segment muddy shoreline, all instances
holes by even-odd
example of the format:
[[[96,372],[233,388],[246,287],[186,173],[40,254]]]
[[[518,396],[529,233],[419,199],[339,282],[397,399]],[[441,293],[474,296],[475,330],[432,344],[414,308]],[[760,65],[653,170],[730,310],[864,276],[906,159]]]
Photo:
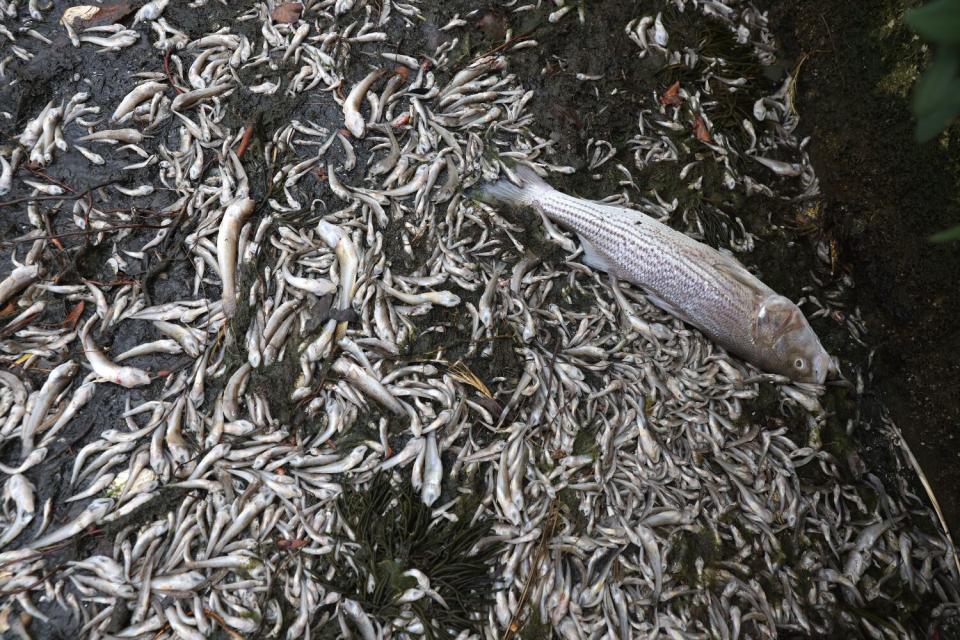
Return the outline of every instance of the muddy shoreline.
[[[955,541],[960,528],[960,439],[957,429],[960,424],[960,367],[956,355],[960,347],[960,303],[956,279],[960,269],[960,243],[933,244],[928,237],[960,221],[960,131],[956,126],[939,140],[920,146],[915,140],[909,98],[917,68],[925,66],[928,57],[901,19],[905,9],[921,3],[902,0],[872,0],[862,3],[802,2],[791,0],[771,4],[771,22],[787,54],[796,61],[803,59],[797,93],[803,135],[812,135],[811,156],[822,185],[824,212],[820,233],[837,243],[840,261],[857,282],[853,293],[869,328],[868,344],[874,349],[874,384],[866,399],[884,404],[899,427],[936,492]]]
[[[956,427],[960,420],[960,371],[954,355],[960,344],[955,276],[960,272],[960,245],[933,246],[926,237],[960,219],[956,201],[960,143],[956,135],[945,145],[916,146],[909,114],[909,69],[925,61],[924,53],[898,22],[904,0],[877,0],[869,8],[790,0],[770,5],[771,25],[781,42],[785,58],[772,69],[742,68],[737,72],[756,77],[753,91],[771,91],[791,69],[799,70],[796,97],[802,135],[812,136],[811,153],[823,194],[815,203],[726,198],[711,174],[698,194],[677,183],[675,163],[642,175],[641,188],[700,201],[728,216],[707,220],[707,241],[727,247],[729,216],[741,216],[758,239],[756,248],[741,257],[772,286],[794,300],[806,295],[814,271],[827,283],[849,274],[855,283],[847,304],[861,307],[869,329],[866,348],[846,343],[843,325],[821,317],[813,323],[829,348],[849,362],[864,365],[872,356],[874,377],[861,396],[840,387],[831,388],[824,403],[832,413],[823,446],[857,473],[876,474],[890,491],[896,490],[898,470],[892,462],[897,445],[880,432],[882,411],[889,409],[938,493],[953,532],[960,530],[960,506],[951,499],[960,489]],[[462,54],[465,61],[501,43],[507,26],[517,34],[535,29],[540,48],[510,55],[511,69],[534,94],[537,134],[557,140],[558,162],[578,168],[574,175],[554,179],[564,190],[592,199],[617,193],[619,176],[610,166],[592,176],[588,169],[587,140],[607,139],[620,149],[614,162],[633,163],[628,145],[641,100],[684,78],[672,72],[656,73],[662,61],[638,58],[636,47],[623,35],[623,26],[640,11],[633,3],[609,1],[590,10],[585,25],[570,19],[554,25],[500,13],[493,2],[466,32]],[[75,72],[92,76],[99,103],[113,103],[129,89],[111,81],[116,60],[87,48],[75,51],[59,42],[19,72],[20,84],[0,90],[0,98],[17,117],[0,127],[0,134],[11,134],[47,101],[84,88],[68,78]],[[103,424],[117,424],[124,409],[120,396],[103,393],[64,431],[68,445],[31,473],[40,501],[53,496],[58,524],[68,519],[69,505],[62,505],[74,452],[97,436]],[[262,112],[267,136],[294,110],[322,121],[339,119],[338,107],[299,99],[251,101],[229,116],[234,127]],[[65,157],[52,174],[82,189],[115,177],[130,185],[147,180],[149,174],[122,174],[114,161],[96,172]],[[160,270],[150,289],[156,304],[188,297],[190,273],[184,260],[174,255],[169,268]],[[477,2],[457,1],[423,6],[427,20],[420,31],[404,35],[408,42],[430,43],[446,20],[476,8]],[[519,376],[522,366],[509,343],[498,343],[492,355],[468,363],[485,378]],[[111,279],[104,262],[109,247],[91,247],[70,275],[72,284],[80,277]],[[117,353],[152,336],[151,332],[129,322],[101,339]],[[109,551],[113,531],[86,538],[60,552],[58,561]],[[193,35],[219,27],[231,11],[215,6],[202,18],[171,12]],[[730,34],[685,30],[679,22],[669,24],[676,37],[695,45],[709,39],[729,57]],[[777,398],[769,388],[750,408],[750,419],[758,425],[779,421]],[[163,58],[143,43],[122,56],[140,70],[158,71]],[[28,228],[23,211],[0,210],[0,233],[14,237]],[[65,615],[51,621],[47,637],[71,637],[76,630]],[[754,102],[747,94],[729,102],[729,116],[739,123]],[[837,251],[833,274],[817,263],[816,251],[824,243]],[[425,354],[439,345],[433,334],[423,334],[404,355]],[[694,539],[679,556],[684,572],[705,549]],[[562,259],[554,244],[534,241],[545,260]],[[931,607],[910,601],[911,613],[925,624]],[[539,238],[544,233],[530,215],[518,222]],[[815,222],[798,227],[792,223],[815,205]],[[559,297],[558,303],[580,310],[591,302]],[[174,368],[177,360],[160,358],[148,363],[151,368]],[[170,493],[152,506],[162,510],[181,496]],[[576,80],[577,73],[604,75],[596,84]],[[581,448],[588,451],[596,434],[583,429]],[[258,165],[249,169],[258,186],[267,169]],[[841,432],[846,420],[855,420],[858,428],[848,437]],[[152,236],[152,231],[125,239],[130,247]],[[807,435],[798,422],[790,436],[802,442]],[[316,187],[317,199],[331,195],[321,181]],[[137,514],[137,521],[155,514],[148,508]],[[670,220],[683,229],[686,220]]]

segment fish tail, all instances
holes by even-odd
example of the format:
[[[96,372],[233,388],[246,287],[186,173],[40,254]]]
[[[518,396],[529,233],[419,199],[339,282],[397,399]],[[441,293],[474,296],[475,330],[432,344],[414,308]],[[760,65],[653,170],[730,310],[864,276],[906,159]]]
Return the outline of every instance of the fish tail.
[[[529,201],[529,196],[526,187],[519,187],[513,183],[506,177],[502,177],[495,182],[487,183],[480,186],[473,195],[483,202],[492,204],[496,203],[519,204],[527,204]]]
[[[523,164],[518,164],[515,170],[516,175],[523,180],[527,188],[534,190],[554,190],[531,166]]]
[[[483,202],[528,205],[532,203],[537,193],[545,190],[552,189],[533,169],[525,165],[518,165],[515,172],[522,182],[522,186],[515,185],[508,177],[502,177],[495,182],[483,184],[472,195]]]

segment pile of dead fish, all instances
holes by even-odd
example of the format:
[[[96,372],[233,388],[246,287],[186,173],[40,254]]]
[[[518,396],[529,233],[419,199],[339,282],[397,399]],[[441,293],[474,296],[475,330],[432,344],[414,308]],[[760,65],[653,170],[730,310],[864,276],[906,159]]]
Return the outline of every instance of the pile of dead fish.
[[[829,634],[842,627],[875,638],[912,636],[909,615],[925,601],[936,617],[957,607],[955,553],[922,501],[905,489],[893,495],[869,472],[856,477],[819,440],[826,419],[815,388],[791,385],[740,363],[633,291],[583,266],[578,244],[544,221],[545,233],[568,253],[564,259],[540,260],[515,216],[475,204],[464,193],[526,161],[558,177],[566,173],[527,107],[533,95],[510,70],[511,52],[538,47],[536,40],[510,35],[497,51],[462,62],[451,58],[470,15],[453,16],[434,50],[403,50],[398,32],[419,27],[417,2],[335,0],[229,9],[199,1],[179,7],[155,0],[138,10],[131,24],[87,25],[91,7],[60,16],[34,2],[1,1],[0,77],[58,38],[123,60],[129,52],[152,48],[157,71],[128,72],[129,93],[116,103],[100,100],[93,89],[54,96],[32,114],[0,114],[26,123],[0,150],[2,213],[21,230],[6,247],[0,294],[0,437],[4,456],[0,549],[0,627],[26,638],[55,623],[89,638],[311,637],[415,637],[430,632],[495,639],[540,622],[564,637],[775,637],[778,633]],[[633,176],[652,163],[671,162],[690,189],[699,188],[706,165],[719,166],[727,189],[776,197],[814,196],[818,184],[795,128],[790,79],[734,130],[712,122],[714,81],[738,88],[747,80],[728,76],[723,59],[672,46],[664,14],[721,22],[765,64],[776,58],[764,14],[738,1],[676,0],[623,26],[638,52],[699,74],[702,80],[647,97],[628,147],[634,166],[619,163],[611,141],[589,141],[589,171],[620,176],[614,200],[665,220],[678,209],[674,195],[644,192]],[[344,493],[363,492],[376,472],[413,485],[437,521],[488,521],[492,532],[476,545],[503,544],[489,571],[496,589],[460,626],[445,622],[444,576],[394,558],[404,579],[343,594],[333,586],[370,557],[337,504]],[[119,182],[78,186],[54,178],[63,159],[115,166]],[[235,121],[238,104],[258,100],[293,106],[274,126]],[[592,19],[585,5],[512,3],[508,11],[543,11],[546,23]],[[230,13],[229,25],[194,38],[176,16],[214,10]],[[777,390],[784,419],[759,422],[744,417],[764,387]],[[469,367],[507,348],[518,371],[481,377]],[[741,220],[729,219],[723,242],[748,251],[755,240]],[[166,272],[180,274],[176,298],[156,294]],[[387,589],[390,616],[362,605]],[[818,314],[832,314],[841,303],[809,297]],[[691,232],[704,231],[697,212],[681,212]],[[855,311],[843,314],[856,339],[862,331]],[[68,264],[82,250],[87,276]],[[120,348],[122,336],[143,336]]]

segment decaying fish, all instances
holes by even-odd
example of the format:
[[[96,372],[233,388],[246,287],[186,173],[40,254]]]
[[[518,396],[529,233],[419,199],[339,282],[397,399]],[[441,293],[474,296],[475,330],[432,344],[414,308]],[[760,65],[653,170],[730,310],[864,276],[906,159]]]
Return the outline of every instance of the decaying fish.
[[[558,225],[582,235],[589,263],[654,284],[662,304],[704,293],[711,304],[693,310],[738,328],[749,311],[780,368],[807,322],[731,259],[669,234],[623,204],[663,219],[673,215],[739,253],[753,249],[752,222],[639,185],[636,171],[676,167],[680,188],[811,201],[819,186],[797,126],[790,79],[737,120],[723,117],[723,90],[768,94],[715,47],[669,33],[678,22],[696,33],[727,31],[743,55],[769,66],[777,54],[766,13],[737,0],[675,0],[629,22],[619,38],[646,57],[623,145],[591,135],[580,147],[551,137],[515,53],[543,58],[582,85],[584,104],[604,113],[634,87],[603,91],[607,71],[545,55],[555,23],[574,34],[597,25],[591,2],[503,3],[494,11],[466,9],[424,40],[395,36],[430,24],[414,0],[333,0],[253,6],[153,0],[116,24],[83,25],[104,10],[53,3],[0,1],[0,78],[22,84],[24,65],[62,29],[84,57],[104,55],[119,91],[69,93],[69,86],[101,86],[83,67],[31,113],[0,113],[24,128],[0,144],[0,207],[21,236],[3,239],[0,297],[0,635],[43,637],[49,618],[79,638],[306,637],[321,627],[343,637],[527,637],[536,618],[564,637],[929,637],[927,622],[959,602],[953,547],[902,473],[880,483],[851,450],[843,460],[821,442],[830,419],[813,386],[793,385],[782,375],[751,375],[737,359],[647,304],[645,295],[576,261],[541,258],[528,230],[463,196],[465,187],[514,175],[518,163],[569,175],[557,158],[573,154],[592,177],[622,187],[603,204],[580,202],[541,187],[546,235],[572,255],[579,247]],[[841,280],[822,282],[814,272],[806,303],[861,343],[866,329]],[[643,239],[638,223],[674,261],[712,259],[712,271],[673,267],[654,252],[626,256],[614,239]],[[461,55],[474,26],[504,42],[471,61]],[[68,158],[109,168],[107,185],[59,163]],[[652,65],[675,69],[682,79],[656,97]],[[284,118],[253,116],[252,98],[283,101]],[[648,269],[657,262],[689,288],[665,288]],[[818,381],[824,364],[814,348],[807,377]],[[755,406],[763,381],[781,401]],[[869,370],[852,363],[859,391],[869,385]],[[906,621],[901,601],[930,603]],[[877,427],[897,443],[896,427],[883,415]],[[538,41],[514,28],[538,19]],[[588,229],[594,207],[607,213]]]
[[[577,233],[584,251],[583,261],[590,266],[642,287],[654,304],[699,329],[730,351],[763,369],[798,381],[822,384],[831,368],[831,359],[799,308],[788,299],[774,292],[736,260],[636,210],[602,204],[569,196],[551,187],[531,168],[522,165],[516,172],[524,184],[518,187],[506,177],[481,189],[479,196],[510,203],[532,206],[544,215]]]

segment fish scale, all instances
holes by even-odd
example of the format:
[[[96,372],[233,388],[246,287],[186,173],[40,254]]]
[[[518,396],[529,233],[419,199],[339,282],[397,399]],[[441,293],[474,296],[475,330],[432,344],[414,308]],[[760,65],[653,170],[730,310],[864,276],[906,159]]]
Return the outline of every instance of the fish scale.
[[[642,285],[665,302],[668,298],[684,300],[683,310],[702,302],[713,305],[710,310],[722,320],[730,321],[738,314],[750,313],[751,309],[745,302],[752,293],[739,282],[718,277],[715,271],[702,267],[696,259],[725,259],[721,254],[702,244],[689,242],[688,237],[655,220],[631,219],[619,208],[585,202],[553,190],[542,197],[544,208],[554,211],[557,221],[565,223],[582,236],[594,233],[597,237],[590,242],[596,249],[613,258],[613,265],[622,267],[616,275]],[[764,296],[774,293],[757,279],[756,291]],[[675,307],[673,313],[683,313]],[[716,330],[721,330],[723,325],[717,325]],[[715,256],[703,255],[712,252]]]
[[[765,370],[789,376],[798,381],[822,383],[831,366],[830,358],[796,305],[774,292],[734,259],[640,212],[572,197],[553,188],[528,167],[520,166],[516,173],[525,183],[522,188],[505,179],[483,187],[478,195],[505,202],[533,206],[550,219],[574,231],[584,245],[584,263],[644,288],[653,303],[698,329],[726,349]],[[773,333],[766,333],[763,327],[772,322]]]

